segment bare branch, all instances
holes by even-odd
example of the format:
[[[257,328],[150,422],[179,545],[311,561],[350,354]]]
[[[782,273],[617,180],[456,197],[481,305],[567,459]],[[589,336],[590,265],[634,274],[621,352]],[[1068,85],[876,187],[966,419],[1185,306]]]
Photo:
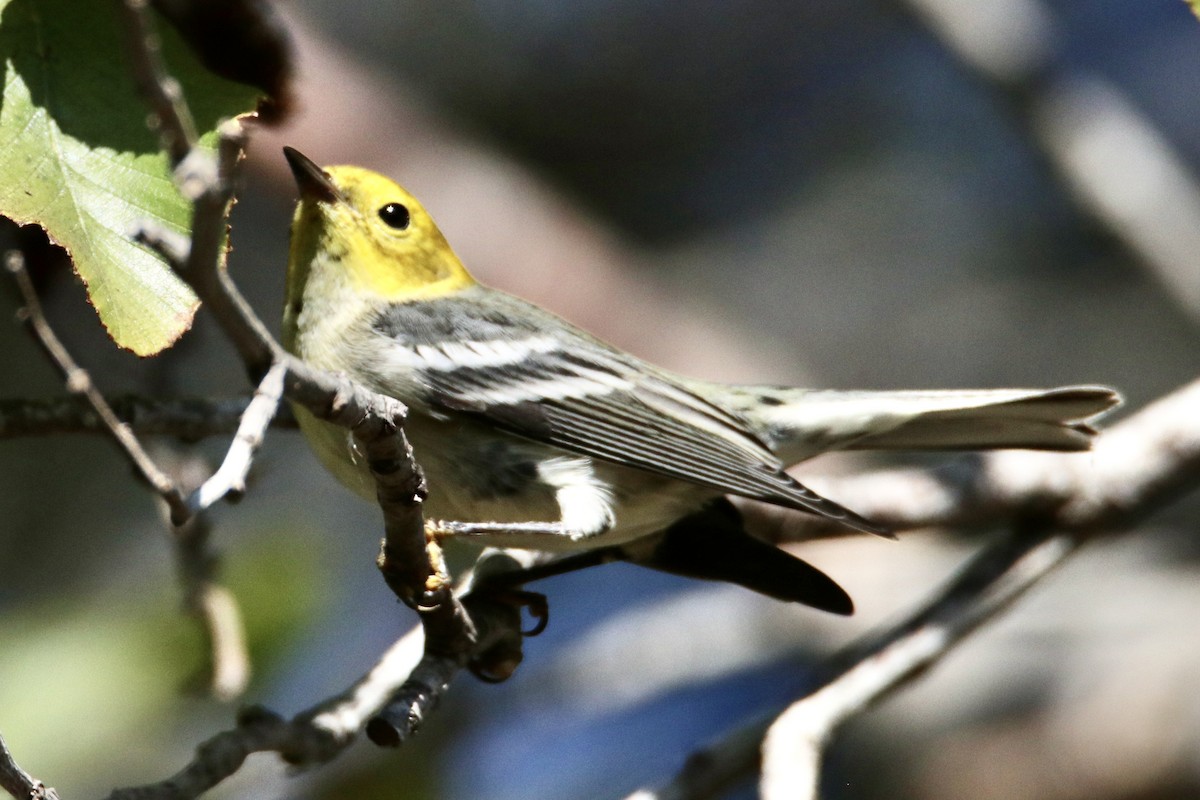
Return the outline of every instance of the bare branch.
[[[196,758],[183,769],[169,779],[155,784],[115,790],[108,796],[108,800],[187,800],[197,797],[220,783],[239,769],[249,755],[259,752],[286,750],[292,743],[298,732],[283,719],[269,712],[255,708],[243,712],[236,728],[220,733],[198,745]]]
[[[1022,2],[964,3],[953,0],[908,0],[909,7],[934,31],[966,67],[976,72],[988,87],[1009,104],[1016,122],[1025,127],[1029,140],[1037,144],[1048,167],[1070,191],[1080,211],[1112,233],[1135,262],[1155,275],[1173,298],[1195,318],[1200,312],[1200,277],[1193,257],[1200,245],[1200,185],[1183,157],[1116,85],[1100,75],[1078,67],[1067,69],[1056,45],[1056,21],[1051,4],[1029,0]]]
[[[208,177],[187,194],[193,199],[192,238],[184,259],[179,263],[182,248],[151,227],[143,226],[138,238],[167,255],[179,274],[205,304],[239,354],[251,376],[258,381],[276,365],[284,365],[283,394],[322,419],[352,430],[372,447],[383,447],[388,438],[395,440],[386,446],[393,452],[369,459],[380,485],[380,498],[391,540],[392,522],[413,537],[413,545],[405,547],[405,554],[421,554],[405,577],[409,582],[399,596],[411,603],[424,591],[425,576],[433,574],[433,565],[425,554],[423,526],[412,526],[415,488],[406,477],[418,473],[402,429],[405,409],[398,401],[363,389],[344,378],[313,369],[284,351],[244,299],[222,266],[225,221],[233,194],[233,181],[246,135],[238,120],[228,120],[220,126],[214,169],[202,171]],[[130,0],[125,4],[130,47],[135,50],[146,50],[148,23],[144,1]],[[139,82],[160,82],[167,77],[151,54],[138,53],[134,58],[135,69],[140,69]],[[185,156],[189,160],[213,157],[197,147]],[[178,134],[181,129],[173,118],[167,118]],[[151,105],[160,87],[151,91]]]
[[[237,433],[219,469],[188,498],[188,507],[194,513],[199,513],[226,496],[237,498],[244,494],[246,477],[250,469],[254,455],[262,443],[266,430],[279,407],[282,396],[286,365],[277,363],[270,369],[257,388],[240,421]]]
[[[208,647],[210,662],[201,683],[206,691],[219,700],[233,700],[243,693],[250,679],[250,663],[240,611],[231,593],[218,582],[219,558],[212,545],[212,529],[207,515],[199,513],[180,526],[169,525],[179,581],[183,589],[185,610],[198,622]],[[209,465],[199,456],[179,456],[172,453],[178,463],[166,462],[184,486],[194,486],[208,475]]]
[[[146,482],[164,501],[170,509],[172,519],[181,522],[187,519],[189,514],[183,495],[173,481],[153,461],[127,426],[119,419],[95,385],[90,375],[77,364],[54,333],[46,319],[25,266],[23,257],[18,251],[10,251],[5,258],[6,267],[15,278],[26,306],[18,314],[29,326],[41,346],[63,375],[68,391],[86,400],[113,439],[133,466]]]
[[[21,314],[50,358],[65,376],[68,390],[86,399],[102,428],[116,441],[127,458],[164,501],[188,608],[199,620],[211,647],[212,659],[210,689],[218,698],[231,699],[243,691],[249,679],[249,665],[239,611],[231,595],[215,581],[216,559],[209,546],[209,526],[195,515],[204,508],[197,503],[185,500],[179,485],[162,470],[97,389],[89,374],[76,363],[54,333],[44,315],[20,253],[10,252],[6,257],[6,264],[20,288],[25,304]],[[235,459],[244,454],[244,470],[249,468],[249,456],[257,445],[235,440],[232,452],[233,467],[220,474],[222,480],[244,479],[245,472],[231,474],[243,466]],[[263,427],[269,419],[262,414],[274,406],[257,398],[249,406],[257,412],[257,417],[251,415],[250,425]],[[276,374],[273,380],[277,383],[282,379]]]
[[[501,598],[464,595],[461,605],[444,603],[434,608],[421,609],[425,633],[466,628],[470,634],[442,642],[427,641],[424,654],[408,679],[388,697],[387,702],[368,722],[366,731],[371,741],[380,746],[399,746],[417,731],[427,716],[440,702],[451,681],[464,666],[472,665],[478,668],[476,675],[497,676],[490,680],[502,680],[510,675],[522,659],[522,633],[519,607]],[[462,614],[461,622],[429,621],[426,614],[449,615]]]
[[[698,750],[690,755],[672,782],[658,790],[641,789],[628,796],[626,800],[710,800],[724,796],[730,789],[747,780],[756,773],[758,765],[757,757],[767,723],[760,721],[737,729],[712,746]]]
[[[197,138],[194,124],[189,110],[184,102],[180,84],[167,73],[161,57],[159,36],[152,29],[147,18],[148,0],[125,0],[120,6],[125,18],[125,29],[129,41],[126,49],[133,60],[132,71],[141,91],[148,101],[165,149],[176,166],[193,150]]]
[[[211,580],[200,585],[189,602],[197,618],[204,626],[211,662],[206,688],[207,692],[220,701],[235,701],[246,692],[252,672],[244,625],[238,603],[228,588]]]
[[[835,656],[831,662],[850,665],[820,689],[792,705],[770,725],[763,740],[761,794],[765,800],[817,797],[821,757],[826,743],[841,724],[936,663],[971,631],[1005,608],[1076,549],[1081,540],[1068,534],[1051,535],[1042,527],[1015,534],[983,550],[933,602],[904,623]]]
[[[212,436],[235,434],[249,401],[245,397],[222,399],[184,398],[161,399],[129,394],[116,396],[105,396],[116,417],[138,436],[171,436],[186,442],[195,442]],[[46,399],[0,399],[0,439],[75,433],[110,433],[91,407],[73,397]],[[294,428],[296,423],[288,408],[284,406],[271,421],[271,427]]]
[[[1021,477],[1043,484],[1067,482],[1069,499],[1058,511],[1054,519],[1055,524],[1081,534],[1101,533],[1110,528],[1131,525],[1183,492],[1194,488],[1200,480],[1200,378],[1151,403],[1097,438],[1091,454],[1075,459],[1073,469],[1065,476],[1060,474],[1056,460],[1035,453],[1008,453],[999,467],[1006,476],[1006,484],[1016,490],[1021,486]],[[1038,455],[1039,474],[1034,472],[1034,458]]]
[[[379,712],[410,676],[424,654],[424,636],[420,626],[412,629],[389,648],[370,671],[341,693],[298,715],[297,720],[304,720],[325,733],[335,742],[348,743],[363,729],[369,719]]]
[[[32,800],[59,800],[59,796],[53,788],[47,787],[40,781],[35,779],[18,766],[2,735],[0,735],[0,787],[16,798]]]
[[[115,790],[107,800],[187,800],[198,797],[238,771],[248,755],[259,752],[276,752],[293,765],[311,765],[327,762],[349,746],[371,717],[375,716],[394,695],[419,692],[421,696],[414,706],[414,717],[406,734],[412,732],[427,712],[435,706],[458,668],[448,659],[428,655],[421,628],[415,628],[396,642],[366,675],[342,693],[288,720],[260,707],[242,713],[235,728],[217,734],[197,747],[195,758],[171,778],[160,783]],[[512,606],[480,598],[467,598],[472,618],[479,622],[480,635],[465,656],[472,660],[520,639],[518,616]]]

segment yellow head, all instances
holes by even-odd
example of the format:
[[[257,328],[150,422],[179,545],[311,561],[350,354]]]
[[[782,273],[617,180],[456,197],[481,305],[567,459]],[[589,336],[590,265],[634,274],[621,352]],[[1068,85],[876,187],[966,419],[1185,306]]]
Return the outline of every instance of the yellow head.
[[[322,283],[331,283],[379,300],[399,302],[452,292],[475,283],[425,209],[402,187],[382,175],[354,166],[320,167],[293,148],[283,148],[302,195],[294,216],[287,282],[288,305],[300,300],[310,279],[317,280],[319,272],[336,273],[320,276]]]

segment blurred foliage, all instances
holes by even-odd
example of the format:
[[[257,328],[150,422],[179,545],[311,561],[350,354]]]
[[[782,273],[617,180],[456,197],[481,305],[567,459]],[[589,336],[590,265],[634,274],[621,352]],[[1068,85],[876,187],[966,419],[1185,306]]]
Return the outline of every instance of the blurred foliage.
[[[319,550],[303,545],[307,539],[319,536],[320,532],[289,525],[279,529],[262,531],[260,536],[240,547],[236,559],[231,559],[221,579],[234,593],[240,604],[252,662],[258,672],[270,669],[285,652],[301,628],[320,616],[321,610],[327,606],[330,576],[318,558]]]
[[[99,590],[83,590],[33,604],[12,606],[0,619],[0,709],[4,709],[3,732],[10,745],[28,756],[29,768],[54,776],[61,789],[73,781],[86,781],[90,789],[102,788],[105,779],[124,782],[141,771],[149,778],[160,777],[166,765],[182,756],[169,733],[187,718],[210,726],[193,725],[198,740],[228,725],[227,713],[207,703],[198,707],[190,692],[203,668],[208,649],[197,626],[181,622],[178,587],[170,573],[130,575]],[[292,526],[285,531],[260,530],[260,536],[240,547],[237,560],[231,560],[226,582],[240,602],[256,675],[267,675],[295,645],[300,634],[314,625],[329,595],[328,575],[322,568],[315,548],[301,545],[313,532]],[[210,721],[200,712],[207,709],[221,714]]]
[[[158,256],[128,239],[138,221],[148,219],[182,235],[190,228],[190,205],[178,194],[156,134],[146,126],[146,108],[130,75],[114,5],[102,0],[0,0],[0,56],[6,68],[0,119],[0,213],[20,223],[37,223],[71,253],[78,273],[88,287],[90,300],[116,344],[142,355],[151,355],[169,346],[189,327],[199,301]],[[205,146],[212,147],[218,121],[253,109],[256,91],[216,78],[196,62],[172,30],[161,31],[164,56],[183,87]]]

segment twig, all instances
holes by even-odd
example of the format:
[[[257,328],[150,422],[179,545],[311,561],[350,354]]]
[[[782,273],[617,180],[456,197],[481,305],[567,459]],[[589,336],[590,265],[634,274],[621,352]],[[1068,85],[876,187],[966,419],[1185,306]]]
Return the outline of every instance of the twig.
[[[820,689],[792,705],[769,726],[762,743],[761,796],[766,800],[817,798],[823,748],[840,725],[931,666],[981,624],[1004,609],[1074,551],[1082,540],[1069,534],[1050,535],[1048,528],[1039,527],[1013,535],[981,552],[931,604],[903,624],[838,654],[831,662],[850,665]]]
[[[117,418],[137,436],[171,436],[186,442],[196,442],[211,436],[235,434],[249,401],[245,398],[213,399],[190,398],[162,399],[127,394],[105,397]],[[9,439],[71,433],[108,433],[108,429],[90,406],[78,402],[75,397],[45,399],[0,399],[0,439]],[[286,405],[271,421],[271,428],[295,428],[296,422]]]
[[[247,757],[258,752],[283,751],[293,744],[300,733],[280,717],[256,708],[243,712],[236,728],[219,733],[198,746],[195,759],[182,770],[167,780],[154,784],[115,790],[108,796],[108,800],[187,800],[198,797],[239,770]]]
[[[174,166],[184,160],[193,149],[197,138],[194,123],[183,97],[179,83],[167,73],[161,57],[159,36],[151,29],[147,16],[148,0],[126,0],[119,4],[125,19],[125,28],[128,39],[126,50],[135,61],[132,71],[138,82],[138,87],[150,104],[157,131]]]
[[[16,798],[32,800],[60,800],[57,792],[52,788],[47,787],[40,781],[35,779],[18,766],[1,734],[0,736],[0,787]]]
[[[240,715],[236,727],[219,733],[199,745],[192,761],[172,777],[159,783],[114,790],[107,800],[184,800],[198,797],[238,771],[247,756],[259,752],[278,752],[290,763],[300,765],[323,763],[335,757],[352,742],[367,720],[407,678],[421,657],[423,642],[420,628],[414,628],[391,647],[368,673],[342,693],[288,720],[262,708],[252,708]]]
[[[480,677],[495,676],[488,680],[502,680],[512,674],[522,658],[522,637],[520,611],[517,606],[502,599],[464,595],[462,602],[421,610],[424,630],[428,633],[464,626],[470,632],[455,641],[437,642],[427,641],[424,654],[407,681],[390,695],[383,707],[367,722],[366,731],[371,741],[380,746],[397,747],[415,733],[432,710],[438,705],[453,679],[465,666],[472,665]],[[462,614],[462,621],[433,623],[424,617],[428,614]]]
[[[170,510],[172,520],[185,521],[189,515],[184,497],[174,482],[153,461],[127,426],[119,419],[95,385],[90,375],[75,362],[49,326],[25,266],[23,257],[18,251],[9,251],[5,258],[6,267],[15,278],[25,305],[18,313],[31,329],[40,345],[63,375],[69,392],[85,399],[129,461],[152,489],[165,501]]]
[[[15,251],[7,254],[6,265],[15,278],[26,305],[21,314],[50,358],[63,374],[69,391],[86,399],[99,421],[146,481],[164,501],[188,608],[199,620],[210,644],[213,664],[209,688],[217,698],[232,699],[243,691],[249,679],[249,664],[239,612],[231,594],[214,579],[216,559],[209,546],[208,524],[196,515],[208,506],[185,499],[179,485],[162,470],[96,388],[89,374],[75,362],[49,325],[25,268],[21,254]],[[232,473],[242,467],[249,469],[249,456],[254,448],[246,441],[236,439],[232,451],[233,467],[220,474],[223,481],[245,478]],[[263,418],[263,407],[270,401],[257,399],[260,405],[250,404],[258,415],[247,413],[250,423],[243,419],[243,426],[264,426],[270,417]],[[209,489],[210,503],[219,497],[216,489]],[[252,431],[245,434],[253,441]],[[244,465],[237,460],[244,455]]]
[[[162,254],[204,303],[239,354],[253,380],[260,381],[275,365],[284,365],[283,394],[320,418],[351,430],[360,429],[376,444],[391,436],[394,441],[388,445],[398,455],[371,459],[394,472],[402,467],[400,459],[408,459],[407,470],[416,470],[402,427],[405,407],[394,399],[368,391],[345,378],[315,370],[284,351],[250,307],[222,267],[224,226],[233,193],[233,177],[243,150],[245,131],[236,119],[220,124],[214,168],[203,172],[211,177],[196,188],[193,197],[192,238],[181,261],[182,244],[153,225],[143,225],[135,237]],[[433,574],[433,565],[425,555],[423,529],[401,525],[415,541],[404,552],[421,555],[406,576],[411,580],[400,595],[410,603],[423,592],[425,576]],[[149,26],[143,1],[127,0],[125,7],[131,49],[153,49],[147,40]],[[411,518],[412,498],[394,483],[385,491],[381,483],[380,498],[386,522]],[[138,53],[132,60],[139,84],[160,83],[167,75],[153,55]],[[186,133],[177,115],[163,114],[163,136],[185,138]],[[186,159],[214,158],[196,147]],[[377,479],[394,477],[389,473],[375,472]]]
[[[425,636],[425,655],[402,686],[366,729],[371,740],[379,745],[396,746],[413,733],[444,692],[454,676],[474,656],[478,656],[481,638],[473,618],[452,591],[437,543],[426,540],[421,506],[426,494],[424,476],[413,457],[411,447],[397,426],[406,413],[397,400],[391,416],[366,419],[351,429],[376,482],[378,500],[384,513],[385,533],[377,566],[395,594],[419,612]]]
[[[982,85],[1010,108],[1014,120],[1039,148],[1037,155],[1066,188],[1080,213],[1101,225],[1136,264],[1153,272],[1174,299],[1194,317],[1200,314],[1200,285],[1193,255],[1200,246],[1200,187],[1186,161],[1122,92],[1117,85],[1081,67],[1069,67],[1057,43],[1067,39],[1058,34],[1053,4],[1033,0],[1017,3],[964,3],[953,0],[907,0],[906,5],[939,36],[950,52],[979,77]]]
[[[240,420],[237,432],[219,469],[188,498],[188,507],[194,514],[203,511],[219,500],[228,496],[238,498],[245,492],[245,480],[251,466],[254,455],[262,443],[266,430],[279,407],[282,396],[286,365],[275,363],[260,383]]]
[[[204,628],[211,660],[206,690],[214,698],[226,702],[238,699],[245,693],[252,673],[248,647],[240,608],[230,589],[210,579],[200,585],[188,603]]]
[[[426,696],[422,712],[436,704],[455,670],[445,664],[435,665],[426,651],[421,628],[415,628],[398,640],[366,675],[342,693],[288,720],[262,708],[254,708],[242,714],[236,727],[218,734],[198,746],[194,760],[165,782],[115,790],[107,800],[187,800],[198,797],[238,771],[247,756],[259,752],[276,752],[293,765],[309,765],[327,762],[351,744],[368,719],[375,715],[391,697],[416,680],[432,680],[440,685]],[[480,622],[480,634],[467,657],[473,658],[520,639],[519,619],[511,606],[482,599],[468,600],[473,618]],[[427,671],[441,669],[436,678]]]
[[[388,703],[390,698],[409,677],[423,656],[424,650],[424,636],[421,626],[413,628],[388,649],[370,671],[341,693],[298,715],[297,720],[305,720],[337,742],[348,743],[363,729],[367,721]]]
[[[219,557],[211,543],[212,530],[208,515],[198,512],[183,525],[170,527],[178,577],[184,593],[184,604],[187,611],[197,622],[208,646],[210,661],[203,685],[208,693],[219,700],[234,700],[242,694],[249,682],[251,672],[249,656],[240,611],[231,593],[218,582]],[[185,486],[196,485],[208,472],[208,464],[198,456],[183,456],[172,468]]]
[[[1005,608],[1073,552],[1082,540],[1068,534],[1051,535],[1043,529],[1030,530],[1007,537],[980,552],[928,605],[898,625],[849,646],[829,659],[825,668],[832,674],[818,689],[795,702],[774,719],[765,718],[745,726],[705,750],[693,755],[669,783],[657,790],[642,789],[627,800],[700,800],[711,797],[708,781],[709,764],[720,765],[722,775],[749,776],[761,764],[760,796],[765,800],[798,800],[817,798],[823,750],[839,726],[933,665],[974,629]]]
[[[758,766],[757,757],[768,721],[760,721],[739,727],[711,746],[696,751],[690,755],[672,782],[658,790],[641,789],[628,796],[627,800],[710,800],[721,797],[732,788],[749,779],[756,773]]]

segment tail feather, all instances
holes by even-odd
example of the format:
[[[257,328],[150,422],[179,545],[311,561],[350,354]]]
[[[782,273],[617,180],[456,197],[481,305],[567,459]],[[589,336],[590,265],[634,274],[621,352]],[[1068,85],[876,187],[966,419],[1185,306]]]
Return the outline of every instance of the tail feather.
[[[897,428],[882,434],[870,436],[854,445],[855,449],[868,448],[904,449],[972,449],[1011,448],[1068,451],[1088,450],[1097,431],[1088,421],[1118,404],[1119,398],[1112,390],[1081,387],[1026,393],[1010,399],[996,398],[989,400],[986,392],[971,402],[962,402],[958,406],[924,411]]]
[[[647,567],[688,577],[734,583],[779,600],[799,603],[840,615],[852,615],[854,607],[850,596],[831,578],[815,567],[781,549],[753,537],[745,531],[740,514],[727,499],[722,498],[694,513],[677,521],[659,535],[650,551],[645,551],[645,542],[631,546],[640,552],[625,552],[624,558]]]
[[[723,400],[750,421],[764,441],[787,463],[796,463],[825,451],[842,449],[949,450],[1013,448],[1064,451],[1088,450],[1096,432],[1090,423],[1099,415],[1121,403],[1119,394],[1105,387],[1078,386],[1044,390],[999,389],[995,390],[881,391],[815,391],[769,387],[730,387]]]

